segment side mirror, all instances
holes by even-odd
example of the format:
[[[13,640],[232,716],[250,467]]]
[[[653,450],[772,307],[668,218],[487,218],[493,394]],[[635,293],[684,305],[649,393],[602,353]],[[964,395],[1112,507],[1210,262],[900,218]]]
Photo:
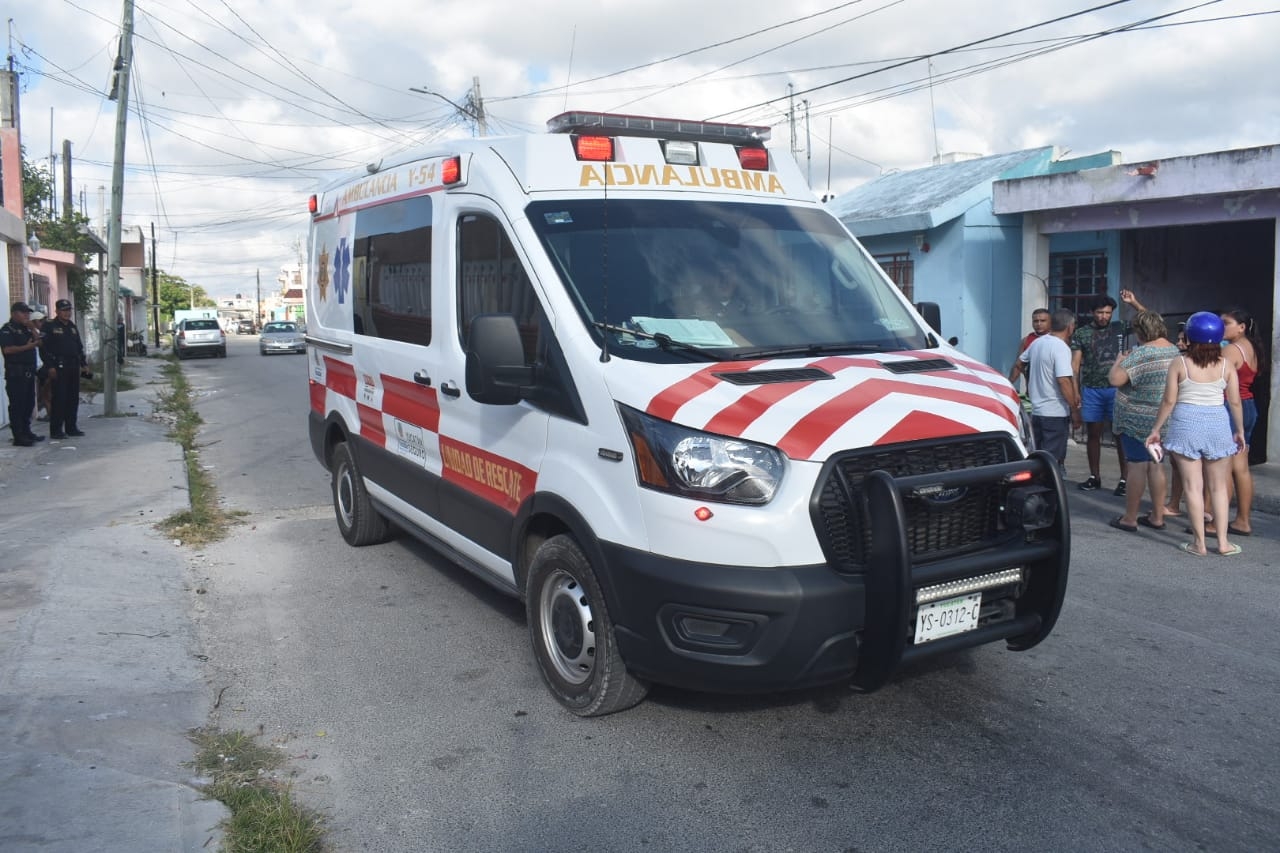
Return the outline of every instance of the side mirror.
[[[479,403],[495,405],[513,405],[519,403],[536,380],[534,368],[525,364],[524,350],[518,327],[513,316],[509,314],[478,315],[472,319],[465,352],[465,380],[468,394]]]
[[[932,330],[941,335],[941,315],[940,306],[934,302],[922,302],[916,304],[916,308]]]

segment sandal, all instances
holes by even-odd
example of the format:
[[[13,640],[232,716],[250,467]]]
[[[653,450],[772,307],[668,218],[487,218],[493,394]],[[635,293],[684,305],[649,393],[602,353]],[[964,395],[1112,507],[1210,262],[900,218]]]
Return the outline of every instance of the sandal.
[[[1216,552],[1221,556],[1233,556],[1242,553],[1242,548],[1237,544],[1233,543],[1228,550]]]
[[[1154,530],[1164,530],[1167,525],[1163,522],[1157,524],[1153,522],[1146,516],[1140,516],[1137,520],[1138,524]]]
[[[1183,542],[1178,546],[1181,551],[1190,555],[1198,557],[1207,556],[1195,550],[1194,542]]]
[[[1137,525],[1130,525],[1126,524],[1122,521],[1122,517],[1115,517],[1108,523],[1112,527],[1127,532],[1132,533],[1137,532]]]

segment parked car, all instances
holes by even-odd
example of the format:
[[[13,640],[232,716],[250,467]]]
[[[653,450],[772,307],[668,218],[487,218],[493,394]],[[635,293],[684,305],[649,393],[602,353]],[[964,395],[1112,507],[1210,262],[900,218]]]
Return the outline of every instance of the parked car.
[[[235,330],[237,334],[252,334],[256,332],[255,323],[251,320],[243,319],[236,322]]]
[[[212,356],[225,358],[227,353],[225,334],[216,319],[186,319],[176,325],[174,335],[174,351],[179,360],[198,354],[204,353]]]
[[[306,349],[305,338],[295,322],[269,322],[263,327],[260,337],[259,351],[263,356],[273,353],[305,353]]]

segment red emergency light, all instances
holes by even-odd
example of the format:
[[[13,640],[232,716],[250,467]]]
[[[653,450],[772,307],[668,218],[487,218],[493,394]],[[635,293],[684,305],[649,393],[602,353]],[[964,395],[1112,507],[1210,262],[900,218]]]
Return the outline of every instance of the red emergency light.
[[[310,214],[315,215],[318,210],[318,197],[314,194],[309,196],[308,209]]]
[[[447,186],[459,183],[461,179],[461,159],[458,155],[444,160],[441,166],[441,179],[443,184]]]
[[[742,147],[737,149],[738,156],[741,167],[745,170],[751,170],[768,171],[769,165],[769,157],[768,150],[764,148],[748,147]]]
[[[614,157],[613,138],[605,136],[578,136],[573,138],[576,153],[579,160],[592,161],[612,161]]]

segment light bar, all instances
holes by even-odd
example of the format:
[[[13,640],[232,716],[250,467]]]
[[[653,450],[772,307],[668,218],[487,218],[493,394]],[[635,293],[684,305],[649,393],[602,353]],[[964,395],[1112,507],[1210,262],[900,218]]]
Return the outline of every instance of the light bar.
[[[916,591],[916,604],[921,605],[987,589],[1019,583],[1024,579],[1023,568],[1017,567],[974,577],[921,588]]]
[[[573,111],[560,114],[547,121],[548,132],[647,137],[675,140],[732,142],[741,143],[762,143],[770,139],[770,127],[743,125],[584,111]]]

